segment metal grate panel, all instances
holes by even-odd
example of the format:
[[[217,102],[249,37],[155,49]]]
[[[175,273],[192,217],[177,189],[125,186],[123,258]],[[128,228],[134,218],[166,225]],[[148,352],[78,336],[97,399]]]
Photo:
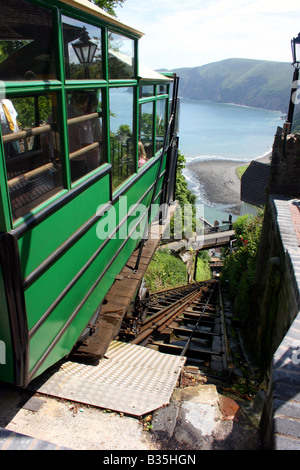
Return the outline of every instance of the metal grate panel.
[[[61,368],[53,373],[49,370],[29,384],[29,388],[37,392],[70,400],[135,416],[141,416],[169,403],[170,398],[175,387],[186,358],[166,354],[139,346],[116,341],[112,341],[104,358],[95,366],[70,361],[62,363]]]

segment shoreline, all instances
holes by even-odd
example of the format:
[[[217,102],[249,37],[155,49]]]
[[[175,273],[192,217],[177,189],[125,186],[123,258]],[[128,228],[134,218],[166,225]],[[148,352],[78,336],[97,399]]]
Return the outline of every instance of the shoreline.
[[[252,109],[266,111],[277,113],[282,115],[286,115],[286,112],[280,110],[276,110],[272,109],[258,107],[230,102],[215,101],[207,99],[185,98],[187,97],[179,96],[180,101],[181,100],[188,101],[193,101],[209,103],[216,104],[227,105],[239,107]]]
[[[233,206],[238,214],[241,203],[240,196],[240,186],[241,182],[236,173],[236,169],[242,166],[249,165],[253,160],[265,163],[270,163],[271,152],[263,156],[255,158],[245,162],[221,159],[214,159],[186,163],[186,170],[192,173],[194,180],[197,179],[202,194],[203,199],[212,204],[219,204]]]

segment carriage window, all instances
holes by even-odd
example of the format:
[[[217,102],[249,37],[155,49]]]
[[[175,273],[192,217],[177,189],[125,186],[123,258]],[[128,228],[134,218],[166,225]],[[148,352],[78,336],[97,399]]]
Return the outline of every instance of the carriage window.
[[[139,122],[139,131],[138,154],[138,167],[140,168],[146,163],[149,158],[153,157],[154,153],[153,144],[153,102],[143,103],[145,104],[140,105]]]
[[[160,95],[167,94],[167,85],[158,85],[157,90],[157,95]]]
[[[111,135],[110,137],[111,145],[112,181],[114,190],[131,175],[135,172],[135,163],[133,133],[133,89],[128,87],[124,88],[110,88],[110,127]]]
[[[106,160],[104,153],[102,126],[102,108],[101,91],[93,90],[76,91],[67,94],[68,126],[68,130],[71,171],[71,178],[73,182],[102,165]]]
[[[156,107],[157,105],[156,114],[156,152],[160,150],[163,146],[165,133],[166,129],[166,109],[167,101],[163,99],[164,100],[157,100]]]
[[[44,8],[29,3],[22,0],[0,0],[0,80],[42,80],[56,78],[52,14]]]
[[[154,96],[154,86],[152,85],[145,85],[139,88],[139,98],[143,98],[147,97]]]
[[[125,79],[134,78],[134,41],[118,34],[113,33],[109,33],[108,40],[108,59],[109,79]]]
[[[101,29],[92,25],[63,16],[63,27],[64,49],[66,77],[68,79],[99,79],[103,78],[102,67],[101,36]]]
[[[9,191],[11,202],[13,218],[15,219],[24,215],[62,189],[62,175],[60,142],[58,130],[58,114],[56,94],[25,97],[1,100],[0,107],[1,128]]]

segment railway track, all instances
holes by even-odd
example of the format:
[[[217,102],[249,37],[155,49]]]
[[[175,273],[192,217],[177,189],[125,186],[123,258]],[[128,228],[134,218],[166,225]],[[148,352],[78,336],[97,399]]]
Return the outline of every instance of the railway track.
[[[228,371],[228,364],[230,360],[230,352],[228,347],[226,327],[224,316],[221,292],[218,281],[212,280],[207,282],[197,283],[152,294],[147,300],[147,317],[139,326],[134,338],[129,342],[154,349],[163,352],[187,357],[187,364],[195,365],[202,369],[208,369],[222,373]]]

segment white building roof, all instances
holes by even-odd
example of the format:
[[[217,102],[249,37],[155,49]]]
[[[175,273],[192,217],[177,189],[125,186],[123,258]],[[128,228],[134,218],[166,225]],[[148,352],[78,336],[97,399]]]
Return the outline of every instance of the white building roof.
[[[145,34],[141,32],[130,26],[126,25],[113,16],[109,14],[88,0],[60,0],[60,2],[71,6],[79,9],[97,17],[115,26],[119,27],[132,34],[138,37],[141,37]]]

